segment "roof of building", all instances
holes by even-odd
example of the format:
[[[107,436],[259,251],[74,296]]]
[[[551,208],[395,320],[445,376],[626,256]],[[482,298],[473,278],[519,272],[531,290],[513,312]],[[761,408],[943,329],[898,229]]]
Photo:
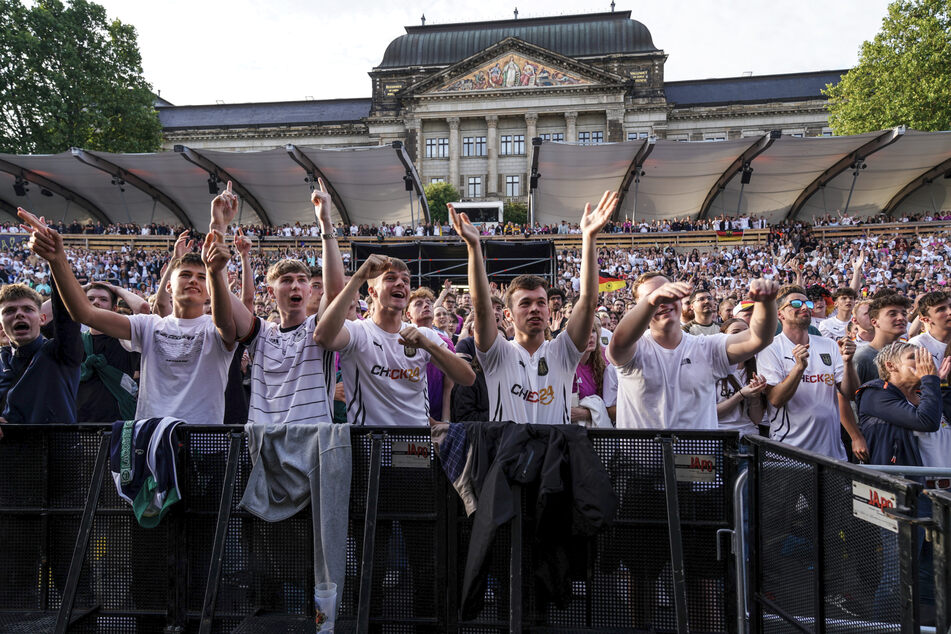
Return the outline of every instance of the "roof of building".
[[[759,103],[779,101],[814,99],[826,99],[820,92],[829,84],[836,84],[848,70],[832,70],[789,74],[665,82],[664,89],[667,101],[675,107],[741,103]]]
[[[372,102],[370,98],[319,100],[237,104],[216,104],[185,106],[158,107],[159,119],[164,129],[212,128],[228,128],[253,126],[296,125],[358,121],[368,116]]]
[[[393,40],[387,48],[378,69],[420,66],[446,65],[458,62],[508,37],[514,37],[569,57],[579,57],[628,53],[649,53],[658,51],[646,26],[630,17],[631,11],[478,22],[456,23],[405,27],[406,33]]]

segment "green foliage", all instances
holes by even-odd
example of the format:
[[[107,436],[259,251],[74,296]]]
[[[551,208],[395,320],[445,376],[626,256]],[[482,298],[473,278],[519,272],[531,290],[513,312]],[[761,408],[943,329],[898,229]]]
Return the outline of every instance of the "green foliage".
[[[429,184],[425,186],[424,191],[428,204],[431,217],[434,222],[444,222],[448,220],[448,210],[445,203],[458,202],[461,197],[460,193],[452,184],[443,182]]]
[[[503,210],[503,221],[506,223],[511,222],[520,225],[528,223],[528,206],[525,202],[517,201],[509,201],[504,203]]]
[[[43,0],[27,5],[18,0],[0,0],[0,151],[10,153],[58,153],[73,147],[112,152],[147,152],[157,150],[161,142],[161,130],[150,85],[144,80],[135,29],[116,20],[109,22],[104,7],[86,0]]]
[[[916,130],[939,131],[951,129],[951,0],[897,0],[890,5],[880,31],[873,40],[863,43],[858,65],[846,74],[837,85],[828,85],[824,92],[829,98],[828,106],[830,125],[837,135],[856,134],[904,125]]]

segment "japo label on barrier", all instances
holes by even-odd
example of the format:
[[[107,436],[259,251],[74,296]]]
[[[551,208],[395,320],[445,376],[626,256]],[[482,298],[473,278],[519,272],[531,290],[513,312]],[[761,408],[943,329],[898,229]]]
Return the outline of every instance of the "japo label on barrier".
[[[894,494],[888,492],[857,481],[852,481],[852,492],[853,498],[852,503],[854,516],[895,533],[898,533],[898,521],[885,515],[884,510],[896,508],[896,499]]]
[[[679,454],[674,456],[674,460],[676,472],[676,478],[678,482],[712,482],[716,481],[716,463],[715,456],[711,455],[695,455]]]
[[[392,460],[393,467],[408,468],[430,468],[430,443],[399,441],[393,441],[391,446]]]

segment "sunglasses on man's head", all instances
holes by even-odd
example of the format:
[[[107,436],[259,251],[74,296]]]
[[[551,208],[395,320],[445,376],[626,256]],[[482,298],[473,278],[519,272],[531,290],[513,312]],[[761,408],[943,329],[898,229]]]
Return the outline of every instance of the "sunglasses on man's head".
[[[804,306],[810,310],[814,308],[814,302],[810,300],[803,300],[795,299],[788,302],[787,306],[793,307],[794,309],[798,309]]]

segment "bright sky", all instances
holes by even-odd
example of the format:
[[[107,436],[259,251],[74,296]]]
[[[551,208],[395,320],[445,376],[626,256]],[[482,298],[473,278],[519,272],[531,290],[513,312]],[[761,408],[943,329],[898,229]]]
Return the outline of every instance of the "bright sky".
[[[508,19],[517,5],[520,18],[607,11],[611,0],[601,4],[562,0],[453,2],[424,0],[418,2],[315,0],[164,0],[160,2],[96,0],[106,7],[109,16],[136,26],[146,78],[164,98],[177,105],[223,102],[228,103],[367,97],[372,93],[368,72],[379,63],[389,42],[404,33],[404,25],[418,25],[424,13],[428,24]],[[887,0],[646,0],[618,2],[616,10],[628,10],[651,31],[655,46],[667,52],[665,74],[667,81],[738,76],[750,70],[755,75],[849,68],[857,62],[860,44],[877,33],[888,6]]]

